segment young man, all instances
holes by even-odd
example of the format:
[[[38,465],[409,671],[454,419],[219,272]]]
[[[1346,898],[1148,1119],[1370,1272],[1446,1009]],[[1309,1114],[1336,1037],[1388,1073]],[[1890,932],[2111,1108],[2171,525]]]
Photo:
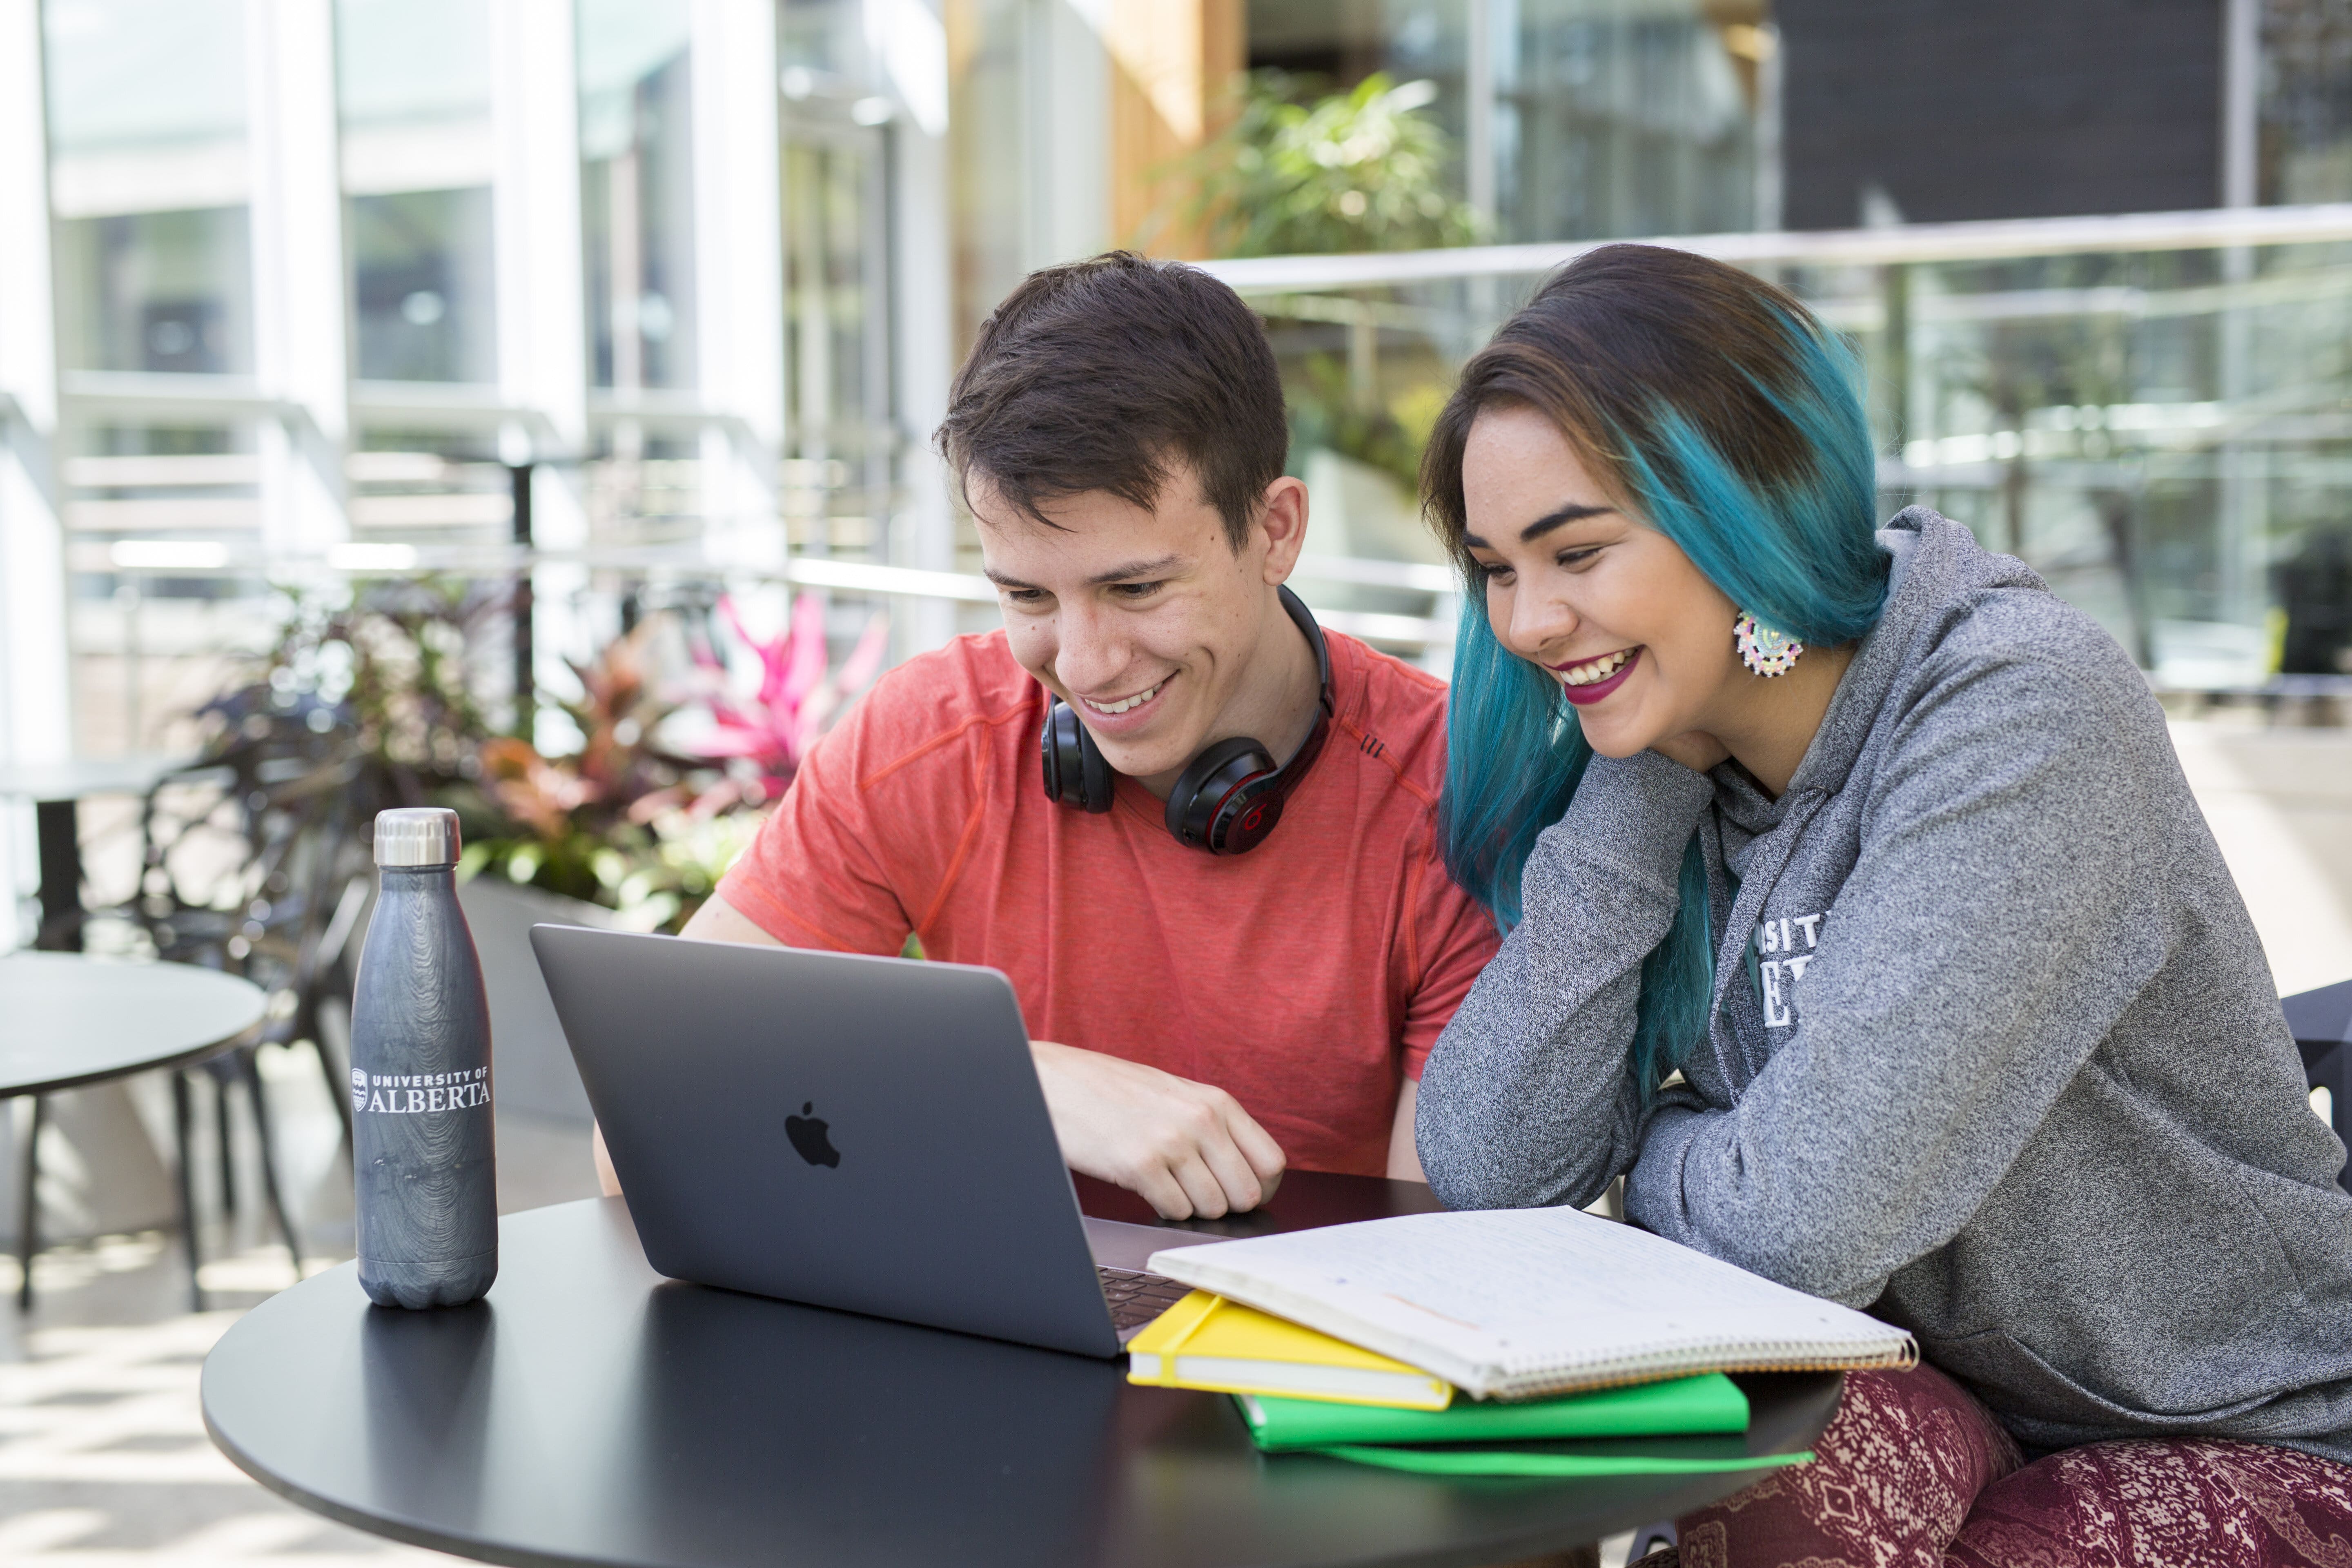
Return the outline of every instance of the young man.
[[[1135,1190],[1171,1218],[1247,1209],[1270,1193],[1285,1166],[1414,1177],[1414,1086],[1423,1058],[1497,942],[1487,917],[1447,879],[1433,831],[1443,768],[1444,686],[1427,675],[1328,632],[1329,715],[1314,646],[1281,595],[1305,539],[1307,492],[1283,472],[1287,436],[1276,365],[1259,322],[1231,289],[1199,270],[1118,253],[1034,274],[992,315],[956,383],[940,444],[976,521],[1006,627],[914,658],[887,674],[814,750],[754,844],[686,930],[688,937],[896,954],[911,930],[930,958],[999,967],[1016,987],[1056,1133],[1070,1166]],[[1175,837],[1164,804],[1178,788],[1206,817],[1250,767],[1227,768],[1202,789],[1181,775],[1216,742],[1253,736],[1276,766],[1299,761],[1276,828],[1247,853],[1211,854]],[[1066,795],[1091,772],[1095,810],[1049,797],[1041,779],[1041,739],[1060,703]],[[1234,810],[1235,839],[1261,825]],[[1080,724],[1098,756],[1081,756]]]

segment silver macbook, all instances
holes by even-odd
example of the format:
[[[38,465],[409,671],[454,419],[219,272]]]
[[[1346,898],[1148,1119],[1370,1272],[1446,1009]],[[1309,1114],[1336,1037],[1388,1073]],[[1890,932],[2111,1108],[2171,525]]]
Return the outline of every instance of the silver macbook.
[[[653,1268],[671,1278],[1075,1352],[1108,1357],[1185,1289],[1143,1271],[1144,1258],[1171,1239],[1166,1230],[1083,1217],[1054,1134],[1013,992],[1003,973],[978,967],[538,925],[531,942]]]

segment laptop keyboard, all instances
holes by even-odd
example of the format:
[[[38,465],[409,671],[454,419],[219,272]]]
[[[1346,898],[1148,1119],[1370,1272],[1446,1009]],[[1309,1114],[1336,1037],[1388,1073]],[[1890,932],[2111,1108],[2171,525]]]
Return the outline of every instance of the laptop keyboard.
[[[1097,1266],[1097,1276],[1122,1343],[1191,1291],[1191,1287],[1155,1274]]]

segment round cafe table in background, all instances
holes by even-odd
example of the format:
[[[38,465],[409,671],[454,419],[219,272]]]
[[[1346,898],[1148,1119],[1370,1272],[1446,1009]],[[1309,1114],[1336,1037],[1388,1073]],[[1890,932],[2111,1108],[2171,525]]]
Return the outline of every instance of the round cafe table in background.
[[[267,995],[248,981],[187,964],[113,961],[62,952],[16,952],[0,957],[0,1099],[33,1095],[37,1108],[25,1167],[40,1133],[39,1096],[153,1069],[186,1066],[241,1041],[259,1025],[266,1012]],[[27,1180],[19,1195],[20,1301],[30,1304],[32,1258],[37,1248],[36,1183]],[[185,1164],[179,1177],[184,1229],[194,1225]]]
[[[208,1432],[234,1462],[274,1491],[339,1521],[397,1540],[494,1563],[714,1568],[756,1563],[862,1568],[931,1563],[1030,1568],[1212,1568],[1244,1564],[1490,1564],[1578,1546],[1685,1511],[1752,1483],[1759,1472],[1562,1480],[1408,1475],[1316,1455],[1260,1455],[1225,1395],[1128,1385],[1122,1365],[671,1281],[648,1268],[622,1201],[593,1199],[509,1216],[501,1225],[501,1273],[489,1296],[470,1307],[414,1312],[370,1306],[347,1263],[269,1299],[230,1329],[205,1364],[202,1399]],[[1805,1449],[1836,1408],[1839,1377],[1743,1377],[1754,1407],[1748,1452]]]
[[[78,809],[83,799],[110,795],[145,795],[165,776],[189,767],[194,759],[166,754],[142,754],[124,757],[0,763],[0,799],[24,799],[35,803],[41,917],[37,948],[79,951],[83,913],[80,901],[82,872]]]

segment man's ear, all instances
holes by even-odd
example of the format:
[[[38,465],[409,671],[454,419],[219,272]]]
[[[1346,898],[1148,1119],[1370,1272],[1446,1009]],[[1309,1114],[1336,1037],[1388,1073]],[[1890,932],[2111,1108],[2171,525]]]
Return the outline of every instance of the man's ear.
[[[1274,481],[1265,492],[1256,526],[1265,531],[1267,541],[1267,552],[1264,569],[1267,584],[1277,584],[1288,579],[1304,547],[1308,518],[1308,493],[1304,482],[1286,474]]]

